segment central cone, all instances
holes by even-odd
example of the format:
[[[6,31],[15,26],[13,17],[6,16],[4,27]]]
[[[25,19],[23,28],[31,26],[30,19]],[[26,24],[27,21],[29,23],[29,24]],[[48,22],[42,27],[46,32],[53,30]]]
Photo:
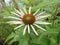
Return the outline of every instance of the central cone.
[[[35,16],[32,14],[27,14],[25,15],[24,15],[22,19],[23,23],[28,24],[33,24],[35,21]]]

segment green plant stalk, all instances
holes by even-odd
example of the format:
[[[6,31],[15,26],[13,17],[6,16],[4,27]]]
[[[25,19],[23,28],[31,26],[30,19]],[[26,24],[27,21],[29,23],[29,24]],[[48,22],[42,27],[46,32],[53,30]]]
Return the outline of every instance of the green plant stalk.
[[[29,33],[28,36],[29,40],[28,41],[28,45],[30,45],[30,42],[31,38]]]
[[[45,37],[48,42],[47,44],[48,45],[48,44],[51,45],[50,35],[49,37],[49,35],[45,35],[47,36]]]
[[[60,30],[57,35],[57,45],[60,45]]]
[[[55,22],[54,18],[55,20],[57,13],[57,8],[58,10],[57,6],[51,16],[51,19],[52,27],[54,27],[54,20]]]
[[[13,3],[15,8],[18,10],[19,10],[18,5],[16,1],[17,0],[12,0]]]

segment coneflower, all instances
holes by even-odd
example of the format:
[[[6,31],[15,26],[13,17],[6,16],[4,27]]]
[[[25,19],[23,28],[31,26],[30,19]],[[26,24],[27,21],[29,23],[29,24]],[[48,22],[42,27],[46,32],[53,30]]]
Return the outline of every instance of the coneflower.
[[[23,35],[25,35],[26,32],[28,28],[28,32],[30,34],[31,31],[30,30],[32,28],[33,32],[37,35],[38,35],[37,31],[36,31],[34,26],[36,26],[36,28],[38,28],[44,31],[47,31],[45,29],[40,26],[39,26],[39,24],[51,24],[47,22],[44,22],[40,19],[45,18],[51,15],[44,15],[45,14],[45,11],[38,14],[37,14],[39,12],[40,9],[39,9],[34,14],[31,13],[31,9],[32,9],[32,7],[29,7],[28,12],[27,11],[26,8],[23,8],[24,12],[20,9],[20,11],[19,10],[15,9],[16,13],[15,12],[11,12],[12,14],[15,14],[16,16],[18,16],[18,17],[9,16],[5,18],[12,18],[12,19],[16,19],[17,21],[9,21],[7,23],[10,23],[10,24],[19,24],[20,25],[14,28],[14,30],[18,29],[18,28],[25,26],[23,30]],[[19,19],[18,17],[20,17]],[[25,12],[25,13],[24,13]]]

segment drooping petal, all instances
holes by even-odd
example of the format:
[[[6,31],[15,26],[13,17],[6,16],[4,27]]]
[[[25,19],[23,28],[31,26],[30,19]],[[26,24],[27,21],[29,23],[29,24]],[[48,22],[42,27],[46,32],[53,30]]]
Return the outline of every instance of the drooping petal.
[[[27,25],[26,25],[23,31],[23,35],[25,35],[27,27]]]
[[[5,23],[14,24],[23,24],[23,22],[21,21],[9,21]]]
[[[44,18],[48,18],[46,17],[50,16],[52,15],[44,15],[42,16],[36,17],[36,21],[37,20]]]
[[[20,25],[14,28],[14,30],[15,30],[25,25],[23,24]]]
[[[30,28],[28,24],[28,32],[30,35]]]
[[[35,34],[38,36],[38,34],[34,27],[33,26],[32,24],[31,27]]]
[[[46,13],[44,12],[46,11],[42,12],[36,15],[36,17],[38,17],[43,14]]]
[[[17,14],[14,12],[10,12],[13,14],[19,17],[21,16]]]
[[[23,9],[26,14],[27,14],[27,11],[25,7]]]
[[[31,7],[29,7],[29,14],[31,14]]]
[[[36,21],[35,24],[51,24],[51,23],[39,21]]]
[[[16,17],[10,16],[6,17],[3,18],[10,18],[20,20],[22,19]]]
[[[20,12],[22,13],[23,16],[24,14],[24,13],[20,8]]]
[[[40,9],[39,9],[32,15],[36,15],[38,13]]]
[[[16,9],[15,8],[16,13],[20,15],[22,18],[23,14],[21,12]]]
[[[47,31],[45,29],[36,24],[34,24],[35,26],[44,31]]]

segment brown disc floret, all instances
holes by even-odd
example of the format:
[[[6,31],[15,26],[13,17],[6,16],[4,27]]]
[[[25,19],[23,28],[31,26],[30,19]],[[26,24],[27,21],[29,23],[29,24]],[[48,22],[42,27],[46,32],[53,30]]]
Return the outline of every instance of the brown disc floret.
[[[25,14],[22,19],[23,23],[28,24],[33,24],[35,21],[35,16],[32,14]]]

